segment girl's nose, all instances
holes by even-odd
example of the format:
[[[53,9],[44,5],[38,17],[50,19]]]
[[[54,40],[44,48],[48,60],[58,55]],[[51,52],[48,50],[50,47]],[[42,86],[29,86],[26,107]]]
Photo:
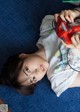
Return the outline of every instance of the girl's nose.
[[[36,68],[36,70],[35,68],[31,74],[37,73],[40,72],[39,68]]]
[[[35,70],[35,73],[38,73],[39,71],[39,69],[37,67]]]

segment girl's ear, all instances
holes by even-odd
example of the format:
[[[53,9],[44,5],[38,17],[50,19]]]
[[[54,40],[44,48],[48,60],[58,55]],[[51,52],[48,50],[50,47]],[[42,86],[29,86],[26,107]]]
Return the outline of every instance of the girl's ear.
[[[20,56],[18,57],[23,59],[27,57],[28,55],[29,54],[22,53],[19,55]]]

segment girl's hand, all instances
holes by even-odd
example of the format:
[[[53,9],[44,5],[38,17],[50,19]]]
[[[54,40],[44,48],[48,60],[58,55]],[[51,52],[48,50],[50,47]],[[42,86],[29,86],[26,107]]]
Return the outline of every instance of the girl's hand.
[[[80,50],[80,34],[74,34],[71,38],[72,44],[67,44],[62,40],[61,39],[62,44],[68,48],[75,48]]]
[[[56,21],[57,23],[58,15],[63,21],[67,21],[66,20],[70,22],[74,22],[74,19],[80,15],[80,12],[74,9],[75,10],[68,10],[60,11],[62,12],[58,14],[54,14],[54,18]]]

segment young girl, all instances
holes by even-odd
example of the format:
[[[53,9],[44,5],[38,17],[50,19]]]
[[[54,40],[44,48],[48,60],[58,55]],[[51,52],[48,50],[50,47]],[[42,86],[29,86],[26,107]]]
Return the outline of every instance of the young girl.
[[[63,55],[61,55],[61,53],[63,54],[63,49],[65,52],[65,57],[68,49],[69,48],[73,48],[71,49],[77,48],[75,49],[80,49],[80,44],[79,35],[77,34],[73,35],[71,39],[72,40],[72,44],[70,45],[68,45],[59,39],[55,31],[52,30],[52,22],[54,18],[57,22],[58,15],[64,21],[74,22],[74,19],[79,16],[80,16],[80,10],[78,7],[77,9],[71,10],[65,10],[63,11],[59,14],[55,14],[54,17],[51,15],[46,16],[43,20],[40,29],[40,37],[36,45],[38,46],[39,50],[36,52],[32,54],[27,54],[23,53],[12,56],[8,59],[4,66],[2,70],[2,74],[0,77],[0,84],[2,84],[10,86],[17,90],[18,92],[23,94],[28,95],[32,94],[34,92],[35,84],[43,78],[46,73],[47,73],[47,76],[51,83],[51,87],[56,94],[58,96],[59,96],[68,88],[73,87],[80,86],[80,76],[78,72],[73,70],[67,63],[67,61],[65,61],[65,68],[63,65]]]

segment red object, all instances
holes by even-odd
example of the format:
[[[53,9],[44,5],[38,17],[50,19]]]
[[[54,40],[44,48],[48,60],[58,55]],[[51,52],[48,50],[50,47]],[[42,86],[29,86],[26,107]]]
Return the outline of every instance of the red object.
[[[72,23],[62,21],[62,19],[60,18],[58,18],[58,23],[57,21],[56,29],[55,29],[57,34],[59,38],[63,40],[64,42],[68,44],[72,44],[71,39],[71,38],[73,35],[74,34],[79,32],[80,34],[80,20],[78,24],[75,24],[75,21],[74,24],[70,24]],[[76,19],[74,20],[76,21]],[[76,23],[77,23],[78,22],[76,22]]]

